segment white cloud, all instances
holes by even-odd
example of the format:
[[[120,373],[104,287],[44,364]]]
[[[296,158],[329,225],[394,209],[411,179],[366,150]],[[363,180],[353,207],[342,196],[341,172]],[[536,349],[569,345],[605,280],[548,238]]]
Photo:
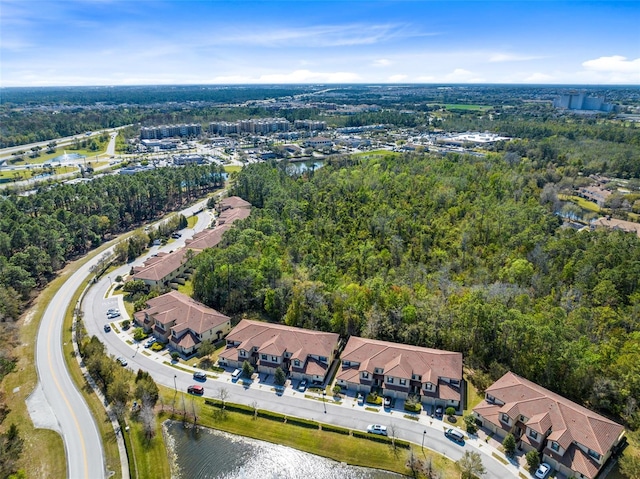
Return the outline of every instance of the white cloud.
[[[589,70],[610,72],[631,73],[635,73],[637,76],[636,81],[640,81],[640,58],[633,60],[628,60],[626,57],[617,55],[606,57],[600,57],[596,59],[586,61],[582,63],[582,66]]]
[[[377,67],[384,67],[389,66],[393,63],[390,60],[383,58],[375,60],[372,64],[372,66]]]
[[[544,73],[536,72],[529,76],[524,79],[525,82],[536,83],[545,83],[550,82],[554,80],[554,77],[550,75]]]
[[[307,26],[296,28],[276,28],[269,30],[263,26],[259,28],[242,27],[236,26],[233,33],[229,32],[222,32],[215,38],[203,38],[202,41],[210,45],[219,44],[227,44],[275,47],[290,46],[294,44],[298,47],[330,47],[364,45],[369,45],[400,38],[406,38],[432,35],[428,33],[414,31],[402,24],[348,24],[344,25],[327,25]],[[239,35],[237,31],[243,32]]]
[[[468,70],[461,68],[455,68],[454,71],[444,76],[443,80],[448,82],[459,83],[480,83],[485,81],[484,78],[479,77],[474,73]]]
[[[532,56],[512,54],[497,53],[499,54],[494,54],[489,58],[489,62],[508,62],[527,61],[541,59],[545,57],[540,56]]]
[[[395,74],[397,75],[393,75],[388,78],[388,81],[394,83],[400,83],[404,81],[408,78],[408,76],[403,74]]]
[[[315,72],[308,70],[296,70],[288,73],[281,73],[265,74],[258,76],[245,76],[237,75],[221,76],[215,77],[212,81],[215,83],[226,83],[230,84],[243,83],[273,83],[277,84],[292,83],[312,83],[316,82],[321,83],[346,83],[363,81],[358,74],[350,72]]]

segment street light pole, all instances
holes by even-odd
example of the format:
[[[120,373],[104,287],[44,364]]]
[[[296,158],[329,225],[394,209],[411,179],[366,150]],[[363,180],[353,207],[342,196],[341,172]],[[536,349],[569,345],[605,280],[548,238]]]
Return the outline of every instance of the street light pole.
[[[324,411],[325,415],[327,413],[326,406],[326,393],[324,389],[322,393],[323,395],[323,401]]]
[[[425,436],[427,431],[425,430],[423,430],[422,443],[422,450],[424,453],[424,442]]]

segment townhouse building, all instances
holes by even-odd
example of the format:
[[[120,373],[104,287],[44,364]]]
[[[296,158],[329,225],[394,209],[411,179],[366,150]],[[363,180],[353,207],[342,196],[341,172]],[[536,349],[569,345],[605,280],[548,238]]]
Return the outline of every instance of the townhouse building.
[[[584,479],[592,479],[596,477],[612,453],[621,442],[624,435],[623,426],[509,371],[486,390],[484,400],[473,409],[473,413],[481,424],[502,440],[509,433],[514,435],[519,447],[526,451],[535,450],[542,454],[543,460],[566,476]]]
[[[412,395],[425,405],[448,407],[454,407],[459,414],[463,410],[463,385],[462,354],[460,353],[350,336],[341,356],[341,365],[337,375],[337,384],[343,388],[367,394],[374,391],[386,396],[405,399]]]
[[[199,348],[203,341],[209,340],[213,341],[220,340],[231,330],[230,318],[223,314],[198,302],[176,290],[146,301],[146,308],[134,314],[134,323],[141,327],[148,333],[152,333],[154,337],[163,343],[167,343],[185,356],[193,355]]]
[[[218,363],[222,366],[227,366],[235,368],[242,368],[244,361],[248,361],[260,373],[273,374],[279,366],[291,379],[298,380],[305,379],[314,384],[324,384],[331,364],[335,357],[338,349],[339,334],[308,330],[284,325],[243,319],[226,337],[227,345],[225,350],[219,355]]]

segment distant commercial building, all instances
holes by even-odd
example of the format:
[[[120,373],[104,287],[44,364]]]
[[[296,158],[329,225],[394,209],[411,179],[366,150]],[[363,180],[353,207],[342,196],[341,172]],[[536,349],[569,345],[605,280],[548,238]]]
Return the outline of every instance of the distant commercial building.
[[[272,118],[268,119],[252,119],[242,120],[235,122],[216,122],[210,123],[208,130],[210,134],[222,135],[248,133],[261,134],[266,134],[276,132],[285,132],[289,131],[290,127],[289,121],[283,118]]]
[[[191,137],[198,136],[202,133],[200,124],[179,124],[177,125],[165,125],[154,127],[145,127],[141,128],[140,139],[160,139],[172,137]]]
[[[330,147],[333,146],[332,140],[322,137],[316,137],[305,140],[304,145],[305,147],[318,148]]]
[[[149,150],[154,150],[156,149],[161,150],[176,149],[177,145],[176,141],[172,140],[143,139],[140,143],[144,146]]]
[[[193,154],[185,154],[181,155],[174,155],[173,160],[174,164],[181,166],[191,164],[196,164],[200,165],[205,163],[205,159],[201,155]]]
[[[618,105],[604,102],[604,97],[590,97],[585,94],[587,93],[571,93],[573,94],[562,95],[555,99],[553,103],[554,107],[570,110],[583,111],[614,112],[618,110]]]

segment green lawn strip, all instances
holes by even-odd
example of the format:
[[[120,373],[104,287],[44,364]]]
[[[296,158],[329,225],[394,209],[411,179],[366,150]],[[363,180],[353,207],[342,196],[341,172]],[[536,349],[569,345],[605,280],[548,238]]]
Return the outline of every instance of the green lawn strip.
[[[302,420],[291,418],[285,423],[281,422],[279,414],[270,413],[271,419],[227,410],[222,418],[217,407],[203,405],[199,419],[200,425],[287,446],[349,464],[388,470],[403,474],[408,472],[405,465],[408,455],[408,450],[398,446],[395,450],[388,444],[369,439],[358,438],[338,432],[333,432],[331,428],[342,429],[329,425],[325,431],[306,425],[302,425]],[[447,472],[457,473],[457,468],[452,462],[435,453],[428,452],[434,456],[434,461],[447,467]],[[294,421],[301,423],[301,425],[292,425]],[[444,477],[453,477],[447,473]]]
[[[508,460],[503,457],[497,453],[496,452],[492,452],[492,456],[502,463],[506,465],[509,463]]]
[[[223,167],[226,173],[230,174],[234,172],[239,172],[242,168],[242,166],[236,165],[227,165]]]
[[[198,219],[196,215],[194,215],[187,218],[187,227],[189,228],[193,228],[196,224],[198,220]]]
[[[159,417],[157,423],[155,436],[150,439],[146,438],[144,429],[142,423],[136,420],[128,419],[127,424],[129,427],[129,431],[124,433],[130,458],[130,472],[132,478],[145,479],[166,478],[171,477],[170,466],[164,438],[161,429],[161,417]],[[135,456],[135,463],[133,460]]]
[[[484,395],[478,392],[478,391],[467,377],[466,385],[467,399],[467,408],[463,412],[463,416],[471,413],[474,407],[475,407],[484,399]]]

